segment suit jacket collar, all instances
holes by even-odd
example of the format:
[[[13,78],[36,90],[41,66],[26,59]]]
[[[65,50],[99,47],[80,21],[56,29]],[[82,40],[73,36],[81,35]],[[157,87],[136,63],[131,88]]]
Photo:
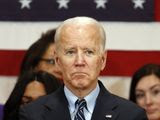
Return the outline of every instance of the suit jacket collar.
[[[118,111],[115,111],[118,106],[118,104],[116,100],[106,89],[100,81],[98,81],[100,88],[100,92],[96,101],[96,103],[92,116],[91,120],[115,120],[118,115]],[[54,93],[50,95],[48,100],[47,101],[45,105],[46,109],[47,109],[46,112],[43,117],[46,118],[43,120],[50,120],[52,118],[54,120],[58,120],[56,119],[62,120],[71,120],[69,108],[68,110],[68,102],[64,93],[63,87],[62,87],[59,89]],[[56,118],[55,117],[56,115]]]
[[[45,106],[47,110],[44,114],[44,120],[52,120],[50,119],[55,120],[71,120],[70,113],[68,107],[68,102],[64,94],[64,91],[62,86],[61,88],[56,91],[56,92],[51,94],[49,97],[49,98],[46,103]]]
[[[100,92],[96,101],[96,105],[93,112],[91,120],[115,120],[119,113],[117,112],[119,111],[115,111],[118,106],[117,100],[112,96],[112,94],[107,91],[103,84],[100,81],[98,82],[100,87]]]

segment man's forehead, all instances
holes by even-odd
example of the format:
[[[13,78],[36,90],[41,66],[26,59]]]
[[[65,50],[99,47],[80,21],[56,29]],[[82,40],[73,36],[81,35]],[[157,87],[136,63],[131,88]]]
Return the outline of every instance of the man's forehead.
[[[83,43],[78,44],[77,42],[77,44],[71,43],[72,44],[67,43],[65,44],[61,44],[61,47],[60,48],[64,50],[89,50],[87,49],[94,50],[98,50],[99,48],[100,47],[96,44],[91,44],[93,43],[89,44],[86,44],[82,42]]]
[[[82,39],[84,38],[80,39],[82,38],[77,39],[75,38],[68,39],[70,38],[66,39],[68,38],[61,40],[63,39],[59,40],[62,41],[60,43],[63,47],[63,45],[66,46],[95,46],[96,45],[97,46],[100,42],[100,40],[92,38],[84,39],[86,38]]]
[[[100,31],[99,31],[96,29],[91,28],[87,29],[83,29],[79,28],[80,29],[76,28],[78,29],[73,29],[69,28],[69,30],[67,29],[61,32],[60,37],[61,38],[59,38],[61,42],[70,42],[70,40],[74,41],[78,40],[79,41],[87,40],[91,40],[91,42],[99,41],[101,38],[101,36]]]
[[[91,48],[95,48],[97,46],[87,45],[65,45],[61,47],[64,47],[62,48],[69,49],[78,49],[76,48],[84,49]]]
[[[98,26],[94,24],[89,24],[84,26],[82,25],[76,25],[72,24],[74,25],[66,25],[62,28],[60,33],[59,40],[58,40],[60,45],[61,45],[62,48],[64,45],[68,47],[73,47],[74,45],[74,47],[79,45],[79,47],[83,46],[83,48],[85,47],[87,48],[88,46],[92,47],[96,45],[97,47],[99,43],[100,45],[101,43],[101,38],[102,40],[100,30]]]
[[[98,25],[91,23],[93,24],[67,24],[62,27],[61,28],[61,32],[62,34],[66,33],[75,32],[91,31],[95,31],[99,30],[99,26],[96,26]]]

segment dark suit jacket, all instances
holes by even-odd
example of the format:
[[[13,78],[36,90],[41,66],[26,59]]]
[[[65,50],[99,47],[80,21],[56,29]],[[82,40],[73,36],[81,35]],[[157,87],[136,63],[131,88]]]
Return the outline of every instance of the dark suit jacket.
[[[133,103],[129,101],[114,95],[108,92],[105,88],[101,82],[99,82],[100,88],[100,92],[98,96],[94,110],[92,116],[91,120],[147,120],[146,114],[145,114],[144,110],[140,108],[136,105]],[[62,87],[52,94],[48,95],[37,100],[23,107],[20,111],[20,120],[71,120],[70,113],[68,107],[68,103],[66,97],[65,98],[63,87]]]

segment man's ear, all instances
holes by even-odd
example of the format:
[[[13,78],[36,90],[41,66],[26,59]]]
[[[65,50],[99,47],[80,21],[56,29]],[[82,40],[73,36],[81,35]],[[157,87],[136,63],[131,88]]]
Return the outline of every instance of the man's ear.
[[[59,60],[56,50],[54,52],[55,63],[58,67],[59,65]]]
[[[59,59],[56,55],[55,60],[56,63],[59,67]]]
[[[55,63],[57,67],[57,70],[58,68],[61,72],[61,67],[59,57],[57,56],[55,56]]]
[[[105,51],[102,56],[102,63],[101,70],[103,70],[105,68],[107,59],[107,51]]]

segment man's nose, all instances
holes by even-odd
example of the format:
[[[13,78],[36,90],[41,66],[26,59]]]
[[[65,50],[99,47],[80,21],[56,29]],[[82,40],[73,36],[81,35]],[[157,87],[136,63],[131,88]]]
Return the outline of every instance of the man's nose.
[[[79,51],[80,52],[77,52],[75,63],[76,66],[83,66],[85,63],[84,56],[83,52]]]

